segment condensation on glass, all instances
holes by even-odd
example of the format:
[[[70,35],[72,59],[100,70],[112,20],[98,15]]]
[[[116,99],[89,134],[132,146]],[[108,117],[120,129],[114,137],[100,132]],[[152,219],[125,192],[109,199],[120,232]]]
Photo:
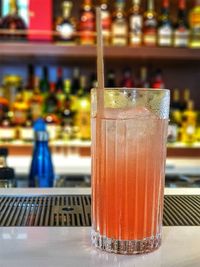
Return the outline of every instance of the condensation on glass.
[[[161,236],[163,204],[167,129],[168,123],[170,95],[168,90],[138,89],[105,89],[104,94],[104,106],[100,117],[97,112],[96,90],[92,90],[92,242],[96,247],[109,252],[124,254],[134,254],[150,252],[158,248],[161,243]]]

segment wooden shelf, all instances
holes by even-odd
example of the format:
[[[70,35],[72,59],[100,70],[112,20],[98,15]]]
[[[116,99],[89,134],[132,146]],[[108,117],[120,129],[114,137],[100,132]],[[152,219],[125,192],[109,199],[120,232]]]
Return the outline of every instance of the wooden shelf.
[[[73,60],[74,59],[78,60],[83,59],[96,59],[96,50],[95,46],[80,46],[76,45],[72,46],[62,45],[58,45],[50,43],[0,43],[0,58],[5,60],[6,59],[10,60],[16,58],[22,57],[29,58],[36,58],[41,57],[56,58]],[[105,59],[145,59],[174,60],[184,60],[195,61],[200,60],[200,49],[178,48],[170,48],[148,47],[140,47],[136,48],[130,47],[105,47]]]

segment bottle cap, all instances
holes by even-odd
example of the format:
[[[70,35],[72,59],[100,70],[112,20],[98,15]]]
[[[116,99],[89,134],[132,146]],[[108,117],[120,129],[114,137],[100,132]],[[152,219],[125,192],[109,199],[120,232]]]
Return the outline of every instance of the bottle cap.
[[[49,139],[49,135],[47,131],[36,131],[35,134],[35,140],[38,141],[48,141]]]
[[[36,120],[34,124],[34,131],[37,131],[35,132],[40,131],[46,131],[46,125],[44,119],[40,118]]]
[[[0,180],[13,180],[15,177],[14,169],[13,168],[3,167],[4,168],[0,168]]]
[[[4,147],[3,147],[1,148],[0,149],[0,156],[7,157],[8,155],[8,149]]]

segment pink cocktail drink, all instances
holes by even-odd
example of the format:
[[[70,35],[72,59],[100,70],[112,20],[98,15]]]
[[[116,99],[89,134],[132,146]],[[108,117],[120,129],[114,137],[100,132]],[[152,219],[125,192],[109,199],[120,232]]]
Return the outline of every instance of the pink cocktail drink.
[[[126,254],[133,254],[153,251],[159,247],[161,242],[162,213],[163,209],[164,177],[165,170],[166,142],[168,119],[169,94],[167,90],[161,90],[153,95],[154,91],[129,89],[129,95],[126,94],[127,90],[122,89],[120,94],[113,94],[111,90],[106,91],[105,102],[105,107],[101,117],[97,116],[94,111],[92,115],[92,212],[93,231],[92,234],[95,246],[107,251],[112,252]],[[100,120],[100,131],[96,131],[97,120]],[[151,105],[157,103],[155,110]],[[154,98],[150,106],[149,102],[152,97]],[[112,102],[110,98],[118,99]],[[161,112],[164,107],[166,110]]]

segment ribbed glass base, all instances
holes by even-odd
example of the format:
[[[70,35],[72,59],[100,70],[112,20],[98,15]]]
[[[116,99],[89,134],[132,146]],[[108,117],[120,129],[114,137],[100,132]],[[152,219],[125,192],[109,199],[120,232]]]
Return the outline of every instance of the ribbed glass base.
[[[92,244],[97,248],[107,252],[126,255],[132,255],[137,254],[148,253],[153,251],[159,248],[161,244],[161,235],[153,236],[149,238],[146,238],[142,240],[118,240],[102,236],[98,233],[93,230],[92,231],[91,235],[92,239]]]

